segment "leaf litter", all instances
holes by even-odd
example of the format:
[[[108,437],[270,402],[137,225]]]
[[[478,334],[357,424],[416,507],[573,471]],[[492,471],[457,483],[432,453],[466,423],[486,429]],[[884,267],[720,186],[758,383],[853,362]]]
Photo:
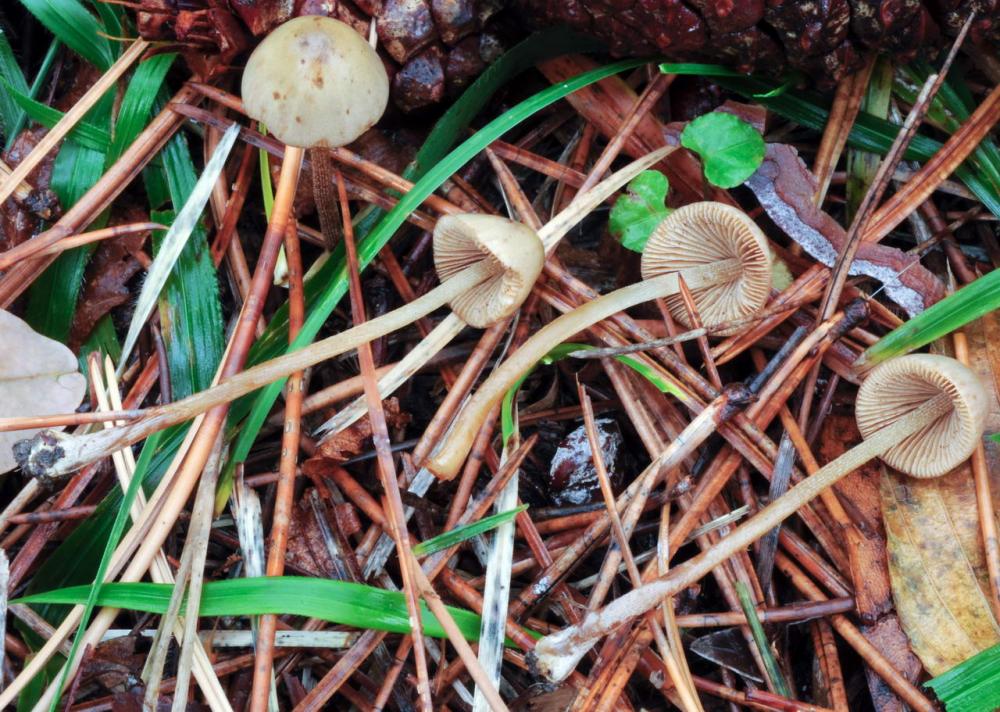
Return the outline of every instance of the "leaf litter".
[[[844,180],[834,171],[827,202],[815,205],[816,178],[807,165],[817,136],[781,119],[781,109],[813,101],[800,82],[764,77],[743,105],[722,88],[742,80],[730,72],[689,65],[707,105],[685,115],[680,81],[661,81],[667,100],[649,102],[643,72],[580,84],[564,104],[530,120],[503,151],[514,181],[498,193],[489,162],[477,159],[456,175],[469,153],[422,167],[441,174],[410,192],[387,187],[384,169],[419,178],[403,165],[419,128],[397,131],[397,115],[355,147],[364,158],[344,163],[363,253],[383,286],[366,304],[380,314],[432,286],[428,236],[403,225],[404,210],[371,234],[374,196],[387,208],[402,194],[408,212],[445,181],[439,202],[419,206],[429,219],[452,210],[557,212],[592,166],[642,156],[666,143],[683,146],[598,209],[560,251],[509,333],[455,331],[456,350],[469,357],[412,372],[394,396],[382,400],[402,486],[411,488],[408,539],[449,546],[420,562],[470,639],[477,635],[493,526],[506,527],[514,549],[497,585],[510,615],[484,634],[529,649],[537,635],[565,629],[637,583],[601,559],[622,560],[621,542],[593,528],[608,516],[571,383],[577,377],[600,395],[595,428],[616,495],[729,383],[748,380],[773,357],[761,412],[725,422],[646,501],[625,548],[652,576],[722,542],[741,518],[766,502],[774,445],[785,430],[795,438],[800,469],[811,452],[821,465],[855,444],[852,361],[898,323],[946,300],[944,259],[961,275],[987,274],[999,252],[985,212],[969,211],[969,196],[938,192],[882,243],[862,242],[851,272],[850,292],[874,295],[872,321],[801,349],[783,349],[797,326],[814,335],[824,272],[845,249]],[[932,709],[921,683],[998,642],[981,515],[970,468],[924,483],[872,464],[850,475],[824,503],[798,512],[803,523],[782,526],[771,593],[758,590],[753,549],[675,597],[676,611],[663,618],[673,652],[641,627],[619,631],[555,693],[523,668],[522,657],[506,657],[497,679],[502,696],[514,705],[610,709],[616,705],[692,709],[715,698],[772,709],[839,707],[862,678],[876,709]],[[572,340],[613,349],[678,335],[670,346],[633,350],[621,372],[604,361],[566,358],[548,361],[524,382],[519,431],[528,443],[514,496],[522,505],[487,519],[506,473],[490,431],[484,431],[460,481],[436,482],[419,467],[446,430],[464,395],[529,334],[565,311],[639,278],[637,252],[673,208],[707,198],[739,206],[756,218],[785,277],[771,286],[793,305],[718,342],[708,329],[689,337],[652,302],[577,334]],[[281,704],[310,710],[346,701],[363,707],[392,698],[401,709],[419,701],[410,682],[418,672],[400,595],[377,597],[399,586],[402,558],[378,549],[388,531],[368,416],[316,443],[307,434],[361,390],[346,388],[341,401],[303,421],[302,463],[288,535],[290,573],[353,581],[365,570],[372,588],[350,589],[357,603],[379,600],[392,626],[372,625],[346,654],[304,650],[274,661]],[[250,195],[240,216],[217,215],[189,236],[191,254],[177,262],[175,279],[158,299],[166,352],[147,335],[148,303],[131,318],[130,301],[144,263],[143,234],[108,241],[81,262],[79,304],[64,315],[73,349],[100,335],[111,350],[133,317],[122,370],[129,409],[204,389],[216,365],[191,353],[201,324],[214,336],[223,334],[223,314],[208,314],[190,288],[213,268],[197,256],[221,230],[235,230],[215,282],[202,284],[232,320],[244,302],[262,227],[259,185],[228,182],[237,174],[218,150],[218,179],[202,168],[206,189]],[[207,548],[206,578],[256,587],[263,568],[265,534],[272,524],[277,439],[262,424],[279,390],[272,385],[247,424],[248,405],[238,405],[228,431],[242,475],[232,511],[216,519]],[[375,31],[399,68],[393,100],[404,111],[448,101],[483,64],[486,27],[390,5]],[[188,70],[211,82],[225,75],[258,34],[281,20],[268,2],[256,10],[177,11],[160,3],[138,17],[143,36],[180,41]],[[51,514],[43,501],[10,500],[31,522],[7,533],[16,572],[43,560],[55,533],[78,526],[73,504],[100,501],[108,486],[86,468],[70,480]],[[69,698],[136,709],[146,691],[131,684],[146,649],[131,636],[88,653],[82,675],[67,684]],[[282,622],[296,629],[309,615],[364,626],[294,597],[299,580],[287,577],[231,606],[207,583],[202,625],[246,627],[269,608],[269,590],[282,593]],[[170,187],[176,211],[188,201],[198,172],[175,136],[168,151],[120,199],[113,215],[155,215]],[[308,289],[309,341],[343,294],[344,257],[335,252]],[[593,69],[594,61],[565,53],[591,46],[573,38],[526,85],[510,84],[504,102]],[[274,289],[262,310],[257,354],[278,353],[287,344],[286,311],[303,298]],[[71,47],[104,69],[114,60],[114,45],[82,36],[34,2],[25,3]],[[472,683],[450,649],[435,650],[426,664],[447,680],[438,691],[448,704],[473,700]],[[11,248],[42,228],[36,208],[16,193],[5,206],[4,247]],[[974,370],[995,390],[990,315],[967,328]],[[419,346],[432,321],[379,340],[378,359],[390,365]],[[171,590],[109,588],[107,601],[138,610],[163,610]],[[958,170],[988,210],[996,206],[980,176],[996,173],[988,146]],[[305,376],[309,391],[359,378],[351,358],[318,365]],[[50,575],[31,582],[35,592],[63,589],[52,601],[85,601],[89,590],[84,579]],[[86,393],[74,354],[60,346],[61,372],[79,393],[48,413],[71,414]],[[782,39],[807,19],[776,5],[763,20],[741,10],[742,22],[770,22]],[[310,238],[312,191],[305,183],[295,197],[302,237]],[[890,12],[883,28],[851,25],[870,42],[887,42],[902,21]],[[249,687],[251,659],[222,653],[233,679]],[[45,101],[69,110],[93,77],[76,83]],[[183,508],[165,548],[179,558],[188,526]],[[504,108],[487,100],[500,81],[471,99],[492,118]],[[926,152],[942,134],[925,123],[913,146]],[[192,117],[190,145],[221,135]],[[472,114],[453,115],[445,144],[459,139]],[[131,11],[105,10],[87,17],[128,25]],[[233,97],[205,90],[214,107],[239,111]],[[152,627],[156,621],[124,611],[122,626]],[[969,97],[986,95],[988,80],[977,68]],[[729,22],[703,2],[713,33]],[[725,630],[706,636],[697,629],[727,619]],[[988,443],[987,471],[995,475],[996,444]],[[920,228],[936,213],[948,231]],[[365,17],[340,14],[363,32]],[[319,250],[306,246],[307,263],[319,263]],[[820,612],[795,617],[806,600]],[[170,704],[171,679],[157,705]],[[692,628],[671,627],[675,612]],[[14,643],[35,644],[18,628]],[[759,50],[764,33],[743,41]],[[808,659],[824,674],[805,674]],[[87,414],[68,421],[86,429]],[[817,66],[797,55],[795,67]],[[861,116],[853,128],[872,129]]]

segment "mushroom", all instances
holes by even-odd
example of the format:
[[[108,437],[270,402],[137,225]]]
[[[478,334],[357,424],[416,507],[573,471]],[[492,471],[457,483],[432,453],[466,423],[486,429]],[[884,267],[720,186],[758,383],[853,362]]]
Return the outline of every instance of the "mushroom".
[[[351,350],[362,344],[401,328],[447,304],[469,325],[484,328],[511,315],[529,294],[543,266],[545,257],[542,242],[536,233],[525,225],[501,217],[478,214],[457,214],[442,217],[437,224],[433,236],[435,260],[441,282],[438,287],[403,307],[301,349],[248,369],[211,388],[170,404],[148,409],[142,418],[126,425],[89,434],[65,438],[46,430],[31,441],[30,447],[18,447],[19,463],[30,475],[44,477],[68,473],[83,465],[140,440],[163,428],[188,420],[213,407],[230,401],[274,381]]]
[[[660,602],[699,580],[734,554],[739,553],[844,476],[878,456],[889,465],[916,477],[936,477],[951,471],[971,455],[982,435],[987,411],[986,389],[970,369],[950,357],[921,354],[901,357],[877,367],[862,384],[856,402],[856,420],[865,441],[829,463],[770,504],[709,549],[674,568],[664,576],[631,591],[600,610],[587,613],[582,622],[542,638],[530,656],[536,671],[554,681],[564,679],[599,638],[657,606]]]
[[[287,146],[277,192],[294,191],[295,185],[290,179],[297,176],[305,148],[311,149],[317,204],[323,230],[328,240],[339,220],[323,216],[340,214],[331,188],[332,172],[327,148],[336,148],[352,142],[376,123],[385,111],[389,93],[389,81],[381,59],[364,38],[348,25],[338,20],[321,16],[301,16],[279,26],[260,43],[250,56],[243,74],[241,91],[246,114],[264,124],[268,130]]]
[[[522,376],[559,343],[591,325],[642,302],[678,294],[681,276],[691,290],[705,326],[747,316],[762,307],[770,292],[770,255],[765,236],[752,220],[738,209],[717,202],[693,203],[674,211],[651,234],[642,257],[642,281],[607,294],[559,317],[535,333],[487,379],[459,413],[455,427],[427,463],[427,468],[440,478],[451,479],[459,471],[483,422],[492,408]]]

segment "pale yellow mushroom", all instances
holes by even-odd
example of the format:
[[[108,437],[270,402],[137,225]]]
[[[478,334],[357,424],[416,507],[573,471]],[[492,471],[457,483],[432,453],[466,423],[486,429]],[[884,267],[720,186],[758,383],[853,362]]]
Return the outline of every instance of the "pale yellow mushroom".
[[[286,145],[269,228],[283,231],[291,208],[305,149],[315,149],[313,165],[318,207],[322,215],[335,215],[325,222],[337,222],[339,215],[332,193],[330,160],[326,149],[347,145],[376,124],[384,112],[388,102],[389,82],[384,66],[374,49],[350,26],[338,20],[321,16],[303,16],[285,22],[263,39],[250,56],[242,77],[241,90],[246,115],[263,123],[269,131]],[[325,233],[336,228],[324,224]]]
[[[876,367],[861,386],[856,403],[856,418],[865,441],[829,463],[757,513],[709,549],[674,568],[663,577],[632,590],[598,611],[588,612],[581,622],[540,639],[531,656],[536,671],[553,681],[566,678],[589,649],[603,636],[655,607],[659,603],[702,578],[733,555],[745,549],[843,477],[878,456],[899,470],[920,478],[946,474],[964,462],[982,437],[987,410],[986,389],[968,368],[952,358],[930,355],[907,355]]]
[[[751,219],[736,208],[710,202],[690,204],[671,213],[652,234],[643,253],[642,264],[643,281],[607,294],[557,318],[535,333],[488,378],[460,412],[453,429],[427,463],[427,468],[440,478],[451,479],[459,471],[485,418],[511,387],[548,352],[573,335],[610,316],[640,303],[679,293],[679,275],[691,289],[704,324],[710,326],[752,314],[764,305],[770,290],[770,255],[765,236]]]

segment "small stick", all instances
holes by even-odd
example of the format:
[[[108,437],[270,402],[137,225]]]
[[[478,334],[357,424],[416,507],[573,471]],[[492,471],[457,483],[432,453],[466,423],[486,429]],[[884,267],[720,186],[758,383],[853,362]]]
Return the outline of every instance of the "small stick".
[[[855,607],[854,599],[850,597],[841,597],[819,602],[794,603],[784,607],[772,608],[758,608],[757,613],[762,623],[798,622],[853,611]],[[727,627],[746,624],[746,616],[740,611],[726,611],[715,613],[696,613],[676,616],[677,625],[682,628]]]
[[[410,618],[414,657],[417,670],[417,691],[422,709],[426,712],[433,711],[417,586],[413,579],[417,568],[409,544],[409,536],[394,463],[390,448],[391,444],[381,398],[379,394],[370,342],[366,341],[357,346],[359,362],[364,380],[364,389],[372,431],[373,442],[377,455],[378,472],[388,508],[389,529],[396,543],[408,612]],[[343,221],[343,237],[347,258],[352,312],[355,324],[363,323],[365,319],[363,298],[353,231],[344,183],[338,174],[338,190]]]
[[[292,514],[295,481],[301,430],[301,414],[304,397],[303,373],[299,371],[289,375],[285,398],[285,416],[282,434],[278,484],[276,489],[271,527],[271,539],[265,571],[267,576],[281,576],[284,572],[289,530]],[[258,622],[255,664],[249,708],[252,712],[264,712],[268,707],[273,669],[277,616],[272,613],[259,617]],[[289,289],[289,343],[294,342],[304,321],[305,313],[301,251],[294,220],[290,220],[286,228],[284,241]]]
[[[100,411],[85,413],[73,413],[33,416],[0,418],[0,432],[4,432],[44,428],[51,428],[112,422],[119,423],[138,419],[144,414],[144,410],[127,410],[115,411]]]
[[[682,274],[678,278],[679,293],[690,322],[692,329],[703,329],[704,327],[693,296]],[[708,344],[705,334],[695,339],[702,356],[709,382],[717,389],[722,389],[722,383]]]

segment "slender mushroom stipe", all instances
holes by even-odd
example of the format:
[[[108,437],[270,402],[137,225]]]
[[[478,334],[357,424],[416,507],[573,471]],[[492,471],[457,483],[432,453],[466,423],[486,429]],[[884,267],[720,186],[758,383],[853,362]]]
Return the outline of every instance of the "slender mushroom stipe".
[[[694,203],[674,211],[651,234],[642,258],[643,281],[617,290],[589,302],[555,319],[533,335],[488,378],[457,415],[455,427],[428,461],[427,468],[441,479],[451,479],[457,474],[471,449],[475,437],[491,409],[518,380],[554,347],[589,326],[637,304],[679,293],[679,274],[692,291],[706,326],[746,316],[762,308],[770,291],[770,254],[765,236],[752,220],[740,210],[717,203]]]
[[[745,549],[844,476],[878,456],[891,465],[912,468],[903,470],[917,477],[928,477],[946,474],[966,460],[982,436],[987,410],[986,390],[972,371],[956,360],[942,356],[921,354],[901,357],[876,367],[860,388],[856,404],[856,416],[864,441],[814,473],[756,514],[711,548],[672,569],[669,573],[622,596],[600,610],[589,612],[580,623],[542,638],[529,657],[533,671],[553,681],[564,680],[600,638],[657,606],[664,598],[672,596],[702,578],[727,559]]]
[[[29,441],[21,441],[14,450],[20,466],[31,476],[43,478],[66,474],[115,450],[128,446],[164,428],[190,419],[214,406],[229,402],[274,381],[349,351],[361,344],[404,327],[449,303],[467,323],[483,328],[510,316],[527,296],[543,267],[545,256],[542,242],[536,233],[525,225],[501,217],[476,214],[442,216],[434,230],[435,261],[440,271],[441,285],[405,306],[301,349],[243,371],[211,388],[170,404],[149,409],[143,418],[123,426],[83,435],[70,437],[44,430]]]

